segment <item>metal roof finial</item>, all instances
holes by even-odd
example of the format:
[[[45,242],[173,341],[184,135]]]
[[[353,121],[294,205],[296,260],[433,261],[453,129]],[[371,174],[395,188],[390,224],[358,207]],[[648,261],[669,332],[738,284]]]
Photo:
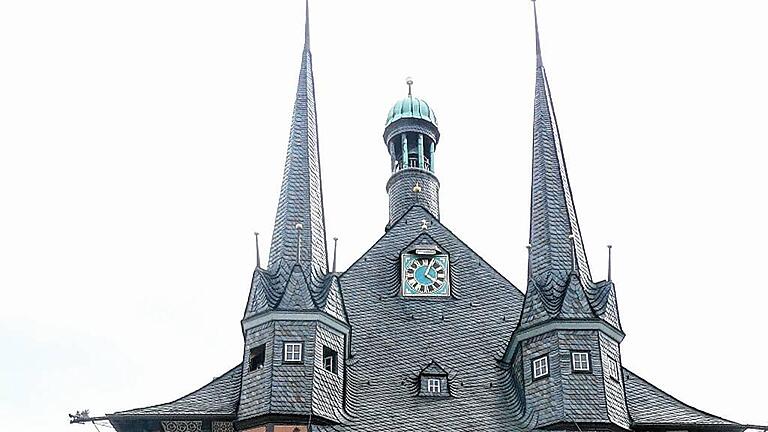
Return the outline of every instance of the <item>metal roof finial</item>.
[[[336,273],[337,263],[337,247],[338,237],[334,237],[333,239],[334,243],[333,259],[332,268],[332,273]]]
[[[570,244],[570,250],[572,266],[572,270],[575,272],[577,271],[576,254],[575,240],[575,236],[572,233],[568,235],[568,236]]]
[[[301,248],[302,238],[301,233],[303,226],[301,223],[296,223],[295,227],[297,231],[297,264],[301,262]]]
[[[414,82],[412,78],[413,77],[408,76],[406,79],[406,83],[408,86],[408,95],[409,97],[412,96],[412,86]]]
[[[256,267],[260,269],[260,258],[259,241],[258,236],[259,238],[259,234],[258,232],[254,232],[255,239],[256,255]]]
[[[533,4],[534,13],[535,31],[536,55],[537,67],[542,67],[543,65],[541,53],[538,22],[536,4],[536,0],[532,0]]]
[[[309,20],[309,5],[308,7],[309,0],[305,0],[305,40],[304,49],[309,51],[310,47],[310,43]]]
[[[527,252],[528,270],[528,277],[530,281],[530,279],[532,275],[532,271],[531,254],[531,248],[532,248],[531,244],[527,244],[529,245],[526,245]]]
[[[608,251],[608,265],[607,278],[608,282],[612,282],[612,245],[608,244],[610,245],[607,245]]]

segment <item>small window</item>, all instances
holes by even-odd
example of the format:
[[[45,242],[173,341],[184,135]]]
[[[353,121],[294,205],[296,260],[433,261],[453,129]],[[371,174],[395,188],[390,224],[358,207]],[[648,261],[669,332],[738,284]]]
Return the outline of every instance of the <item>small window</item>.
[[[295,363],[302,362],[302,350],[303,344],[299,342],[285,342],[284,345],[284,362],[289,363]]]
[[[575,351],[571,353],[572,359],[572,372],[591,372],[590,357],[589,352],[579,352]]]
[[[265,343],[254,348],[250,349],[249,356],[249,371],[254,371],[263,368],[265,363]]]
[[[324,346],[323,349],[323,368],[327,371],[332,373],[337,374],[338,370],[338,355],[336,351],[328,347]]]
[[[428,381],[427,391],[430,393],[440,393],[441,391],[441,384],[439,379],[431,378]]]
[[[548,361],[548,357],[546,355],[541,357],[537,358],[532,361],[533,379],[537,379],[545,377],[549,375]]]
[[[615,381],[619,381],[619,376],[618,365],[617,361],[611,358],[608,358],[608,369],[609,377],[615,380]]]

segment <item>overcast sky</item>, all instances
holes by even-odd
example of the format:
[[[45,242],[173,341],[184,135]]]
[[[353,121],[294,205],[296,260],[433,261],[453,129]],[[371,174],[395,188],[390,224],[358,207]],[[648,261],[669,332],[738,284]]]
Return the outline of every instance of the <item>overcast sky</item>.
[[[92,426],[67,426],[67,413],[88,407],[95,415],[168,401],[194,390],[242,361],[241,319],[255,261],[252,231],[261,231],[263,254],[268,250],[287,142],[303,37],[303,1],[57,1],[16,0],[0,3],[0,394],[3,430],[86,430]],[[768,424],[767,329],[768,214],[765,123],[768,88],[766,54],[768,6],[765,1],[642,0],[540,0],[539,7],[543,55],[553,94],[584,239],[595,279],[606,277],[606,243],[614,244],[614,276],[626,339],[623,343],[623,365],[691,405],[740,422]],[[311,24],[328,237],[339,236],[339,266],[344,270],[382,235],[387,219],[388,156],[381,137],[387,110],[406,93],[405,76],[414,76],[414,94],[427,100],[437,113],[442,137],[436,154],[443,222],[520,288],[524,288],[529,205],[531,131],[535,68],[532,11],[530,1],[389,1],[312,0]]]

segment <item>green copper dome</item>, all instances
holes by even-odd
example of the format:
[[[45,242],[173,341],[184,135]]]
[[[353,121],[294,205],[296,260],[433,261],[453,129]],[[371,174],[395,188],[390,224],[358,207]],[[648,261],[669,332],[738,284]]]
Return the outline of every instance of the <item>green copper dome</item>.
[[[437,120],[433,110],[428,105],[425,101],[410,95],[395,103],[388,114],[385,127],[402,118],[416,118],[428,121],[437,127]]]

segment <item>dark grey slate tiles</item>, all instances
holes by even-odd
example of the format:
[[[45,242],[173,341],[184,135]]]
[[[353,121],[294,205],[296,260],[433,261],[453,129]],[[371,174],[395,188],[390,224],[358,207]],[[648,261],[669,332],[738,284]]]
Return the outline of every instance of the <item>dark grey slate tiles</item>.
[[[680,401],[625,368],[622,374],[626,385],[627,403],[631,417],[636,425],[661,425],[666,424],[674,427],[690,425],[704,426],[708,425],[717,426],[739,426],[739,424],[699,410]]]

